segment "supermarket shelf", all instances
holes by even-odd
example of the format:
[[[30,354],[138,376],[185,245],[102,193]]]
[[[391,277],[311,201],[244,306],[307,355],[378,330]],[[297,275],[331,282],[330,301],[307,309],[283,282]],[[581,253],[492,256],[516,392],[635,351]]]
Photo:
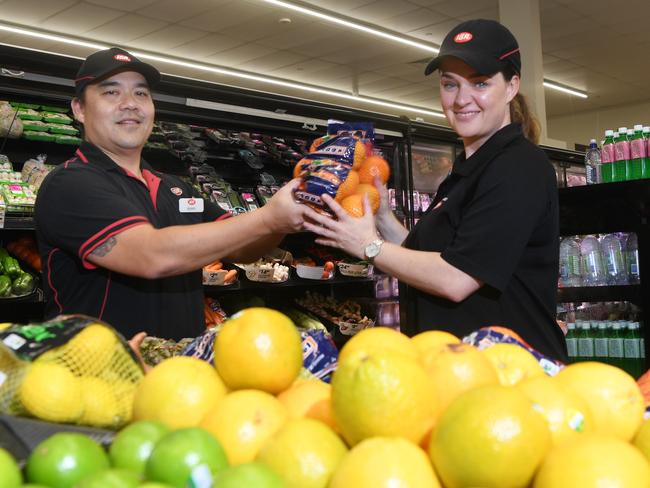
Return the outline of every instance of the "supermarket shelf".
[[[1,230],[34,230],[35,228],[34,218],[31,216],[28,217],[24,216],[16,216],[6,215],[5,218],[4,226]]]
[[[594,233],[607,233],[625,231],[636,231],[650,216],[650,180],[637,180],[632,181],[565,188],[559,189],[560,217],[560,235],[576,235]]]
[[[19,297],[0,298],[0,307],[4,307],[7,306],[12,307],[18,304],[31,304],[44,303],[44,295],[43,291],[39,288],[38,288],[28,295]]]
[[[273,283],[255,282],[242,277],[234,285],[220,286],[204,286],[204,290],[207,296],[220,295],[225,293],[245,291],[257,291],[286,293],[290,289],[296,289],[340,285],[362,286],[364,285],[369,286],[375,282],[372,278],[354,278],[337,275],[329,280],[310,280],[297,277],[290,277],[287,281],[280,283]]]
[[[588,302],[611,301],[627,301],[641,303],[642,297],[641,285],[622,285],[618,286],[579,287],[567,287],[558,289],[558,303],[569,302]]]

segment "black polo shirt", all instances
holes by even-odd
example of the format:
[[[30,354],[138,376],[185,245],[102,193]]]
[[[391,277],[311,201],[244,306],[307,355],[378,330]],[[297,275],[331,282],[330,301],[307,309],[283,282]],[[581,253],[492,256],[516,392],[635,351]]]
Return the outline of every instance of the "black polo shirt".
[[[461,337],[483,326],[500,325],[513,329],[533,347],[546,355],[566,361],[566,348],[563,335],[555,320],[559,249],[559,228],[558,199],[555,173],[544,152],[526,139],[519,124],[510,124],[497,132],[468,159],[462,153],[457,159],[450,174],[441,185],[431,206],[405,239],[405,248],[440,252],[443,260],[486,284],[462,302],[457,303],[410,288],[406,314],[409,324],[415,324],[418,330],[439,329],[449,331]]]
[[[71,160],[55,168],[45,179],[38,193],[35,210],[36,229],[42,260],[47,319],[62,313],[83,313],[106,321],[128,337],[140,331],[153,335],[174,339],[197,336],[204,330],[203,295],[200,270],[176,276],[152,280],[120,274],[94,265],[88,260],[89,254],[111,237],[132,227],[148,223],[156,228],[212,221],[229,216],[219,206],[204,200],[204,212],[180,212],[182,199],[201,199],[192,187],[178,178],[155,171],[143,160],[140,168],[146,184],[119,166],[96,146],[84,141]]]

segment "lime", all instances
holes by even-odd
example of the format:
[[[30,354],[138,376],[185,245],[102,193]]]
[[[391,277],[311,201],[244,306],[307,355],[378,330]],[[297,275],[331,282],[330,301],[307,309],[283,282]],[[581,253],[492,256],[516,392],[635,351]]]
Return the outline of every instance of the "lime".
[[[26,477],[29,482],[44,484],[52,488],[72,488],[80,481],[91,474],[109,468],[108,457],[100,445],[89,437],[78,433],[57,433],[40,443],[31,454],[26,464]]]
[[[146,482],[138,486],[138,488],[174,488],[170,486],[171,485],[155,482]]]
[[[16,462],[12,456],[7,450],[0,448],[0,479],[3,483],[2,487],[12,488],[21,486],[22,482],[22,476],[19,468]]]
[[[144,474],[146,463],[157,441],[170,431],[163,423],[156,421],[140,421],[132,424],[120,431],[114,439],[109,449],[109,456],[112,466],[118,468],[125,468],[142,475]]]
[[[225,470],[218,474],[215,480],[214,488],[239,488],[244,487],[267,488],[285,488],[285,484],[279,476],[268,467],[260,463],[252,462],[226,468]]]
[[[137,473],[124,469],[108,469],[94,473],[82,480],[75,488],[137,488],[140,482],[140,477]]]
[[[146,465],[146,479],[167,483],[178,488],[185,488],[190,480],[200,487],[204,484],[209,486],[214,476],[228,465],[226,454],[220,443],[208,432],[199,428],[187,428],[177,430],[167,434],[158,441]]]

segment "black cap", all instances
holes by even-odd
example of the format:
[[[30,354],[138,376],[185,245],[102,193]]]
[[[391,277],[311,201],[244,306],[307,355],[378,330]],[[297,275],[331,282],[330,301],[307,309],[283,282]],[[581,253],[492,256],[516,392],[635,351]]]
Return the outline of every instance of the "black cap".
[[[75,86],[76,94],[80,95],[86,86],[100,81],[116,73],[126,71],[134,71],[143,75],[151,88],[155,84],[160,80],[160,73],[156,68],[139,60],[133,55],[122,49],[114,47],[109,49],[96,52],[87,57],[77,73],[75,80]]]
[[[475,69],[481,74],[488,75],[499,72],[510,65],[519,75],[521,71],[521,58],[517,41],[511,32],[504,26],[497,21],[482,19],[476,19],[461,23],[449,32],[442,43],[438,55],[428,65],[425,70],[425,77],[437,69],[445,57],[457,57]]]

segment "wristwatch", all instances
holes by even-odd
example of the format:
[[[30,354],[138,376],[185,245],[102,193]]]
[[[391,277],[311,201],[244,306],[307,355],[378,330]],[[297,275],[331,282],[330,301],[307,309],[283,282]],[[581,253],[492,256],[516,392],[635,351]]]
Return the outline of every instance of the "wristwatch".
[[[365,247],[364,252],[365,256],[368,261],[373,262],[374,258],[379,254],[382,246],[385,240],[380,239],[376,239],[371,242]]]

